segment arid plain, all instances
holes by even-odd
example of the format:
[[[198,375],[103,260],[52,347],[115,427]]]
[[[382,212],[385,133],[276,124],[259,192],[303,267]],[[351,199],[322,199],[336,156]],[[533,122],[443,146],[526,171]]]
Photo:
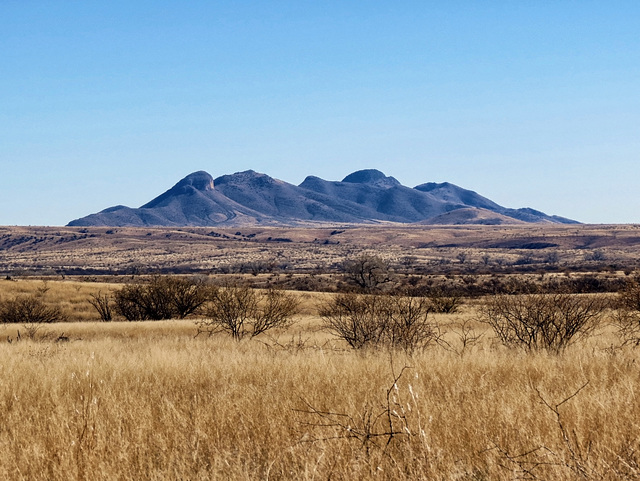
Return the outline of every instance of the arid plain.
[[[260,227],[218,228],[0,227],[0,272],[9,274],[16,270],[36,274],[84,274],[124,274],[134,272],[152,272],[213,273],[253,261],[264,261],[278,264],[286,270],[298,271],[328,269],[359,252],[372,252],[391,261],[413,256],[419,266],[448,263],[460,263],[460,253],[466,254],[465,263],[504,266],[531,257],[529,264],[543,263],[551,251],[557,255],[556,263],[575,267],[594,257],[596,261],[634,268],[638,260],[637,252],[640,245],[640,225],[543,225],[491,226],[405,226],[391,225],[291,228]]]
[[[639,265],[640,226],[410,226],[379,225],[293,228],[150,228],[0,227],[0,302],[30,296],[60,310],[65,321],[38,325],[31,337],[22,323],[0,325],[0,452],[0,477],[7,479],[48,479],[154,480],[165,479],[552,479],[640,479],[640,380],[637,348],[620,330],[621,313],[638,317],[623,301],[635,292]],[[113,294],[132,284],[143,285],[156,274],[192,279],[205,284],[240,283],[258,288],[283,287],[299,302],[297,311],[287,326],[236,342],[226,332],[197,336],[202,310],[183,319],[101,322],[90,296]],[[414,349],[398,349],[385,345],[354,349],[327,324],[325,306],[343,293],[390,300],[414,287],[411,295],[458,300],[451,313],[429,311],[427,318],[434,340]],[[589,330],[561,351],[504,343],[483,315],[492,298],[521,298],[537,285],[541,300],[554,295],[550,288],[571,289],[570,299],[598,299],[607,303]],[[388,275],[377,285],[363,290],[350,283],[344,264],[365,255],[383,259]]]

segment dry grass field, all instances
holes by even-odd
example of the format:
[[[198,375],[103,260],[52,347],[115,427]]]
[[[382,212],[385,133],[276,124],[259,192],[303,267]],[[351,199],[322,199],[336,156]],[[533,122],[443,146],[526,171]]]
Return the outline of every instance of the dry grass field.
[[[87,267],[115,274],[132,265],[205,273],[227,262],[285,257],[291,267],[277,274],[338,281],[341,273],[326,268],[360,252],[374,252],[389,259],[415,255],[414,263],[443,269],[486,265],[482,256],[518,258],[528,252],[541,259],[550,248],[561,255],[559,272],[511,272],[507,275],[543,281],[551,276],[570,277],[590,267],[597,276],[626,278],[637,265],[637,229],[633,226],[602,227],[576,226],[517,229],[512,227],[401,229],[258,229],[210,235],[198,230],[127,230],[110,234],[66,228],[7,228],[0,233],[0,265],[9,278],[0,280],[0,300],[32,295],[52,306],[59,306],[66,321],[45,325],[29,340],[21,324],[0,325],[0,479],[31,480],[387,479],[492,480],[496,479],[593,480],[640,479],[640,348],[622,347],[611,321],[615,312],[609,308],[595,333],[558,354],[504,347],[490,328],[477,320],[481,299],[468,297],[456,314],[429,314],[444,333],[441,343],[410,353],[380,349],[354,350],[324,327],[317,308],[336,294],[329,292],[293,292],[302,305],[292,326],[238,342],[223,334],[197,335],[196,319],[103,323],[88,301],[91,294],[116,292],[124,281],[144,279],[137,275],[118,278],[85,273],[77,278],[59,270]],[[253,284],[271,278],[275,273],[244,274]],[[473,277],[490,279],[496,272],[478,271]],[[604,256],[592,260],[584,255],[597,251]],[[471,284],[470,269],[458,274]],[[557,247],[540,247],[541,238]]]
[[[638,479],[640,475],[639,375],[637,351],[607,351],[607,334],[557,356],[509,351],[493,344],[489,335],[463,355],[437,348],[409,356],[379,351],[354,353],[314,328],[314,319],[307,319],[278,338],[236,342],[221,336],[195,338],[192,321],[164,321],[152,323],[79,323],[46,327],[54,333],[63,328],[71,340],[60,344],[45,340],[0,344],[0,409],[4,416],[0,432],[0,477],[4,479],[44,480],[259,479]]]
[[[384,350],[354,351],[321,327],[316,305],[332,294],[298,293],[303,305],[294,325],[285,331],[237,342],[222,334],[196,337],[195,320],[98,323],[85,321],[46,325],[34,340],[15,341],[19,325],[0,327],[0,335],[13,341],[0,343],[0,453],[0,479],[38,480],[283,479],[537,479],[640,479],[640,380],[637,349],[612,347],[618,342],[612,329],[604,322],[596,335],[558,355],[503,348],[484,325],[473,321],[478,308],[469,300],[457,314],[431,316],[446,332],[446,344],[408,355]],[[2,294],[29,292],[75,304],[90,292],[110,286],[66,281],[2,281]],[[461,324],[464,320],[481,338],[463,350]],[[69,341],[55,342],[62,332]]]

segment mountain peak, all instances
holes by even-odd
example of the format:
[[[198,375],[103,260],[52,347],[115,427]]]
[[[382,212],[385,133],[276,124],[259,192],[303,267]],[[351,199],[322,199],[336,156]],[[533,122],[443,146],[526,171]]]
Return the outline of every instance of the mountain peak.
[[[143,206],[140,208],[154,208],[174,197],[184,195],[192,195],[199,191],[200,192],[214,191],[214,182],[211,175],[204,171],[198,171],[190,174],[181,180],[170,189]]]
[[[219,185],[231,183],[238,184],[244,184],[254,182],[260,179],[270,178],[268,175],[257,172],[253,170],[245,170],[247,171],[238,172],[217,177],[214,181],[215,185]]]
[[[345,177],[342,182],[360,184],[368,184],[383,187],[391,187],[401,185],[394,177],[387,176],[381,171],[374,169],[366,169],[357,171]]]
[[[197,171],[187,176],[177,183],[172,190],[174,189],[178,190],[185,190],[185,188],[191,187],[197,190],[202,191],[208,191],[214,189],[214,181],[212,176],[208,173],[204,171]]]

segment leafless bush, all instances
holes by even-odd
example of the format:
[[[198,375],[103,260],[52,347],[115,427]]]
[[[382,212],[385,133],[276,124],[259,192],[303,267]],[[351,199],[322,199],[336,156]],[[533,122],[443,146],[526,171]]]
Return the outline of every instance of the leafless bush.
[[[251,332],[252,337],[274,328],[283,327],[288,325],[293,315],[298,311],[299,303],[296,298],[282,290],[278,289],[270,289],[262,294],[258,311],[252,323]]]
[[[402,449],[407,447],[414,436],[419,437],[426,435],[421,425],[416,396],[410,384],[408,386],[409,395],[406,400],[402,398],[399,387],[400,381],[405,372],[409,367],[405,365],[397,376],[392,369],[393,379],[386,391],[385,399],[375,403],[369,401],[363,405],[360,412],[352,414],[319,409],[303,398],[304,407],[293,411],[303,417],[300,424],[315,433],[309,437],[306,432],[301,442],[310,443],[343,440],[349,440],[357,442],[362,448],[368,460],[374,450],[385,455],[394,447]]]
[[[345,261],[343,267],[347,280],[355,284],[362,289],[374,289],[390,280],[389,266],[382,258],[372,255],[361,255],[359,257]]]
[[[501,342],[505,345],[523,347],[528,350],[546,350],[558,353],[574,342],[591,334],[597,326],[608,304],[607,298],[592,296],[580,296],[560,293],[550,294],[499,295],[488,297],[480,308],[480,321],[490,325]]]
[[[462,300],[460,296],[455,294],[445,294],[441,289],[436,289],[429,293],[430,308],[433,313],[452,314],[458,311]]]
[[[622,345],[640,346],[640,281],[635,278],[628,282],[626,287],[618,293],[617,304],[617,309],[613,317],[613,321],[618,330],[618,334],[622,341]]]
[[[337,295],[319,309],[319,314],[323,318],[325,327],[345,341],[354,349],[377,347],[399,348],[408,351],[425,347],[437,341],[440,337],[440,332],[437,326],[429,321],[430,301],[422,297],[410,297],[395,295],[370,295],[349,293]]]
[[[449,344],[448,346],[450,350],[462,357],[475,346],[477,345],[483,336],[483,334],[476,331],[471,325],[471,321],[467,319],[463,319],[462,321],[455,323],[455,329],[453,329],[453,334],[458,338],[458,344],[457,346]]]
[[[626,282],[625,286],[618,294],[618,303],[620,307],[628,310],[640,312],[640,279],[634,278]]]
[[[228,332],[234,339],[239,340],[247,336],[254,337],[268,330],[285,327],[289,325],[298,309],[298,302],[296,298],[282,290],[270,289],[263,293],[254,290],[246,286],[214,287],[210,293],[209,300],[204,319],[197,321],[198,333]]]
[[[388,328],[383,334],[383,341],[393,348],[398,348],[408,351],[427,347],[440,339],[441,334],[437,325],[429,321],[428,317],[432,305],[430,300],[422,297],[390,296],[385,296],[387,302],[383,314],[387,318],[385,324]]]
[[[208,287],[201,282],[175,277],[155,276],[148,282],[143,284],[139,283],[126,285],[114,294],[115,311],[130,321],[147,320],[156,320],[176,318],[183,318],[197,311],[206,301],[208,297]]]
[[[42,328],[44,324],[64,321],[65,317],[57,306],[49,307],[44,302],[41,295],[32,295],[14,298],[10,300],[0,301],[0,323],[22,324],[28,338],[33,340]]]
[[[588,252],[584,255],[584,260],[587,261],[603,261],[607,259],[606,255],[603,250],[599,249],[598,249]]]
[[[544,479],[544,469],[549,467],[566,468],[572,473],[571,479],[604,479],[604,473],[594,468],[594,464],[590,458],[591,450],[591,443],[578,433],[575,428],[570,428],[560,408],[576,397],[590,384],[588,380],[582,386],[559,402],[555,403],[546,399],[538,388],[533,386],[541,405],[545,406],[555,419],[555,424],[562,441],[560,448],[551,449],[544,445],[537,445],[516,454],[494,442],[494,448],[506,462],[500,465],[505,468],[513,476],[514,470],[518,474],[517,479]]]
[[[108,322],[112,321],[113,317],[112,306],[112,298],[110,295],[99,292],[96,294],[90,294],[90,297],[88,301],[95,309],[99,313],[100,317],[103,322]]]
[[[144,306],[141,300],[144,299],[144,290],[142,284],[129,284],[114,293],[114,309],[116,313],[122,316],[129,321],[136,321],[145,320],[149,318]]]
[[[320,307],[319,312],[324,321],[325,327],[349,344],[353,349],[359,349],[380,344],[386,327],[383,322],[387,319],[383,316],[382,297],[377,295],[351,294],[337,294],[331,301]]]
[[[208,298],[209,288],[204,283],[200,281],[181,278],[168,278],[170,282],[164,284],[169,294],[173,307],[178,318],[183,319],[196,312],[205,303]]]
[[[38,324],[42,324],[63,321],[64,317],[60,309],[56,306],[50,307],[45,304],[39,296],[27,296],[19,297],[10,300],[0,301],[0,322],[5,323]]]

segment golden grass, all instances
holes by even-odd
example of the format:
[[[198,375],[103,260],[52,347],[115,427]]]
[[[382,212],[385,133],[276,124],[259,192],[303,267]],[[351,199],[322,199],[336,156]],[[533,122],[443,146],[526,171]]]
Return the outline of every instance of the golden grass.
[[[610,341],[606,334],[592,342],[576,346],[561,356],[526,354],[493,346],[489,335],[463,356],[438,348],[409,357],[381,352],[355,353],[336,342],[325,343],[329,335],[315,330],[317,319],[306,314],[302,322],[277,337],[279,345],[266,338],[236,343],[223,336],[195,337],[193,321],[176,321],[137,323],[69,323],[46,326],[50,333],[65,332],[71,340],[62,344],[50,341],[0,343],[0,479],[48,480],[283,479],[514,479],[532,477],[549,480],[592,479],[635,479],[640,477],[640,378],[637,351],[605,350]],[[449,323],[472,314],[458,316],[437,318]],[[407,366],[394,389],[392,380]]]
[[[76,280],[40,280],[27,278],[18,280],[0,280],[0,299],[9,299],[23,295],[40,295],[46,304],[59,307],[65,317],[71,321],[91,321],[100,319],[97,312],[88,301],[91,294],[106,293],[111,292],[119,288],[117,285],[100,282],[84,282]]]

